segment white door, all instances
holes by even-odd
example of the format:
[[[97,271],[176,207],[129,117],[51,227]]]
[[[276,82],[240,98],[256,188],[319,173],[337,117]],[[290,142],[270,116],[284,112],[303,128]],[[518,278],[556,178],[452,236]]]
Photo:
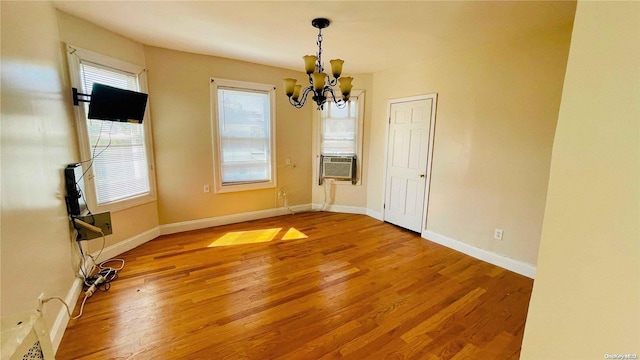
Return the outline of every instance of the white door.
[[[434,104],[435,94],[415,100],[391,102],[390,106],[389,133],[387,154],[384,220],[404,228],[417,232],[422,232],[424,220],[426,216],[426,194],[428,181],[430,177],[428,171],[432,152],[430,145],[433,135],[433,122],[435,118]]]

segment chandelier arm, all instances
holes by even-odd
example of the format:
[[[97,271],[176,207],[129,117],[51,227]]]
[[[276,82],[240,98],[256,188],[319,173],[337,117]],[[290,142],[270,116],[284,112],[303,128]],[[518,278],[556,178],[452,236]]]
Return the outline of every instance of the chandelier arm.
[[[332,87],[328,86],[325,86],[323,90],[323,92],[327,92],[330,93],[331,97],[334,100],[332,101],[336,101],[336,98],[335,93]]]
[[[308,94],[310,91],[313,92],[311,86],[309,86],[304,89],[301,96],[301,103],[304,105],[306,103],[308,96]]]
[[[301,95],[298,99],[299,100],[295,100],[291,97],[289,97],[289,103],[297,108],[302,108],[306,103],[308,95],[312,88],[310,87],[306,87],[303,91]]]
[[[342,99],[337,99],[334,91],[332,87],[326,86],[324,90],[325,92],[329,92],[334,103],[339,109],[341,109],[345,107],[346,103],[347,102]]]
[[[302,107],[304,105],[299,102],[292,99],[294,98],[290,97],[288,98],[290,105],[291,105],[298,109]]]
[[[295,100],[291,97],[288,98],[290,105],[291,105],[298,109],[302,108],[304,105],[304,104],[296,100]]]

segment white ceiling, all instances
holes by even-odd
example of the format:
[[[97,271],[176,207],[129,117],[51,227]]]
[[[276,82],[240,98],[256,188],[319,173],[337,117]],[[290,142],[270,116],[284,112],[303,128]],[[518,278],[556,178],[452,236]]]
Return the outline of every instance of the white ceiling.
[[[302,55],[315,54],[317,31],[310,23],[314,17],[327,17],[333,22],[323,33],[323,59],[326,64],[330,58],[345,59],[344,71],[350,73],[369,73],[391,68],[404,61],[430,58],[443,51],[478,45],[487,42],[505,41],[559,27],[572,26],[575,1],[326,1],[54,1],[54,5],[61,10],[144,44],[171,49],[230,58],[303,71]]]

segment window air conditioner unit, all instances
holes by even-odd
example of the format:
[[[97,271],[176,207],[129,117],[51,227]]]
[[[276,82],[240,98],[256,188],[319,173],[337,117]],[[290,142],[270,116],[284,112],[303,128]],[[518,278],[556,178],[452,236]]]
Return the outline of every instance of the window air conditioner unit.
[[[326,178],[342,180],[350,180],[354,182],[356,175],[356,156],[321,156],[321,178]]]

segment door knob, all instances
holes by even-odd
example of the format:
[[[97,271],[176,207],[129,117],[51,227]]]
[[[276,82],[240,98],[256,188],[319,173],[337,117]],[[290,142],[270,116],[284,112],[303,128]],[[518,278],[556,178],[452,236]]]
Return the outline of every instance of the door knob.
[[[420,174],[419,177],[421,178],[425,178],[425,174]]]

